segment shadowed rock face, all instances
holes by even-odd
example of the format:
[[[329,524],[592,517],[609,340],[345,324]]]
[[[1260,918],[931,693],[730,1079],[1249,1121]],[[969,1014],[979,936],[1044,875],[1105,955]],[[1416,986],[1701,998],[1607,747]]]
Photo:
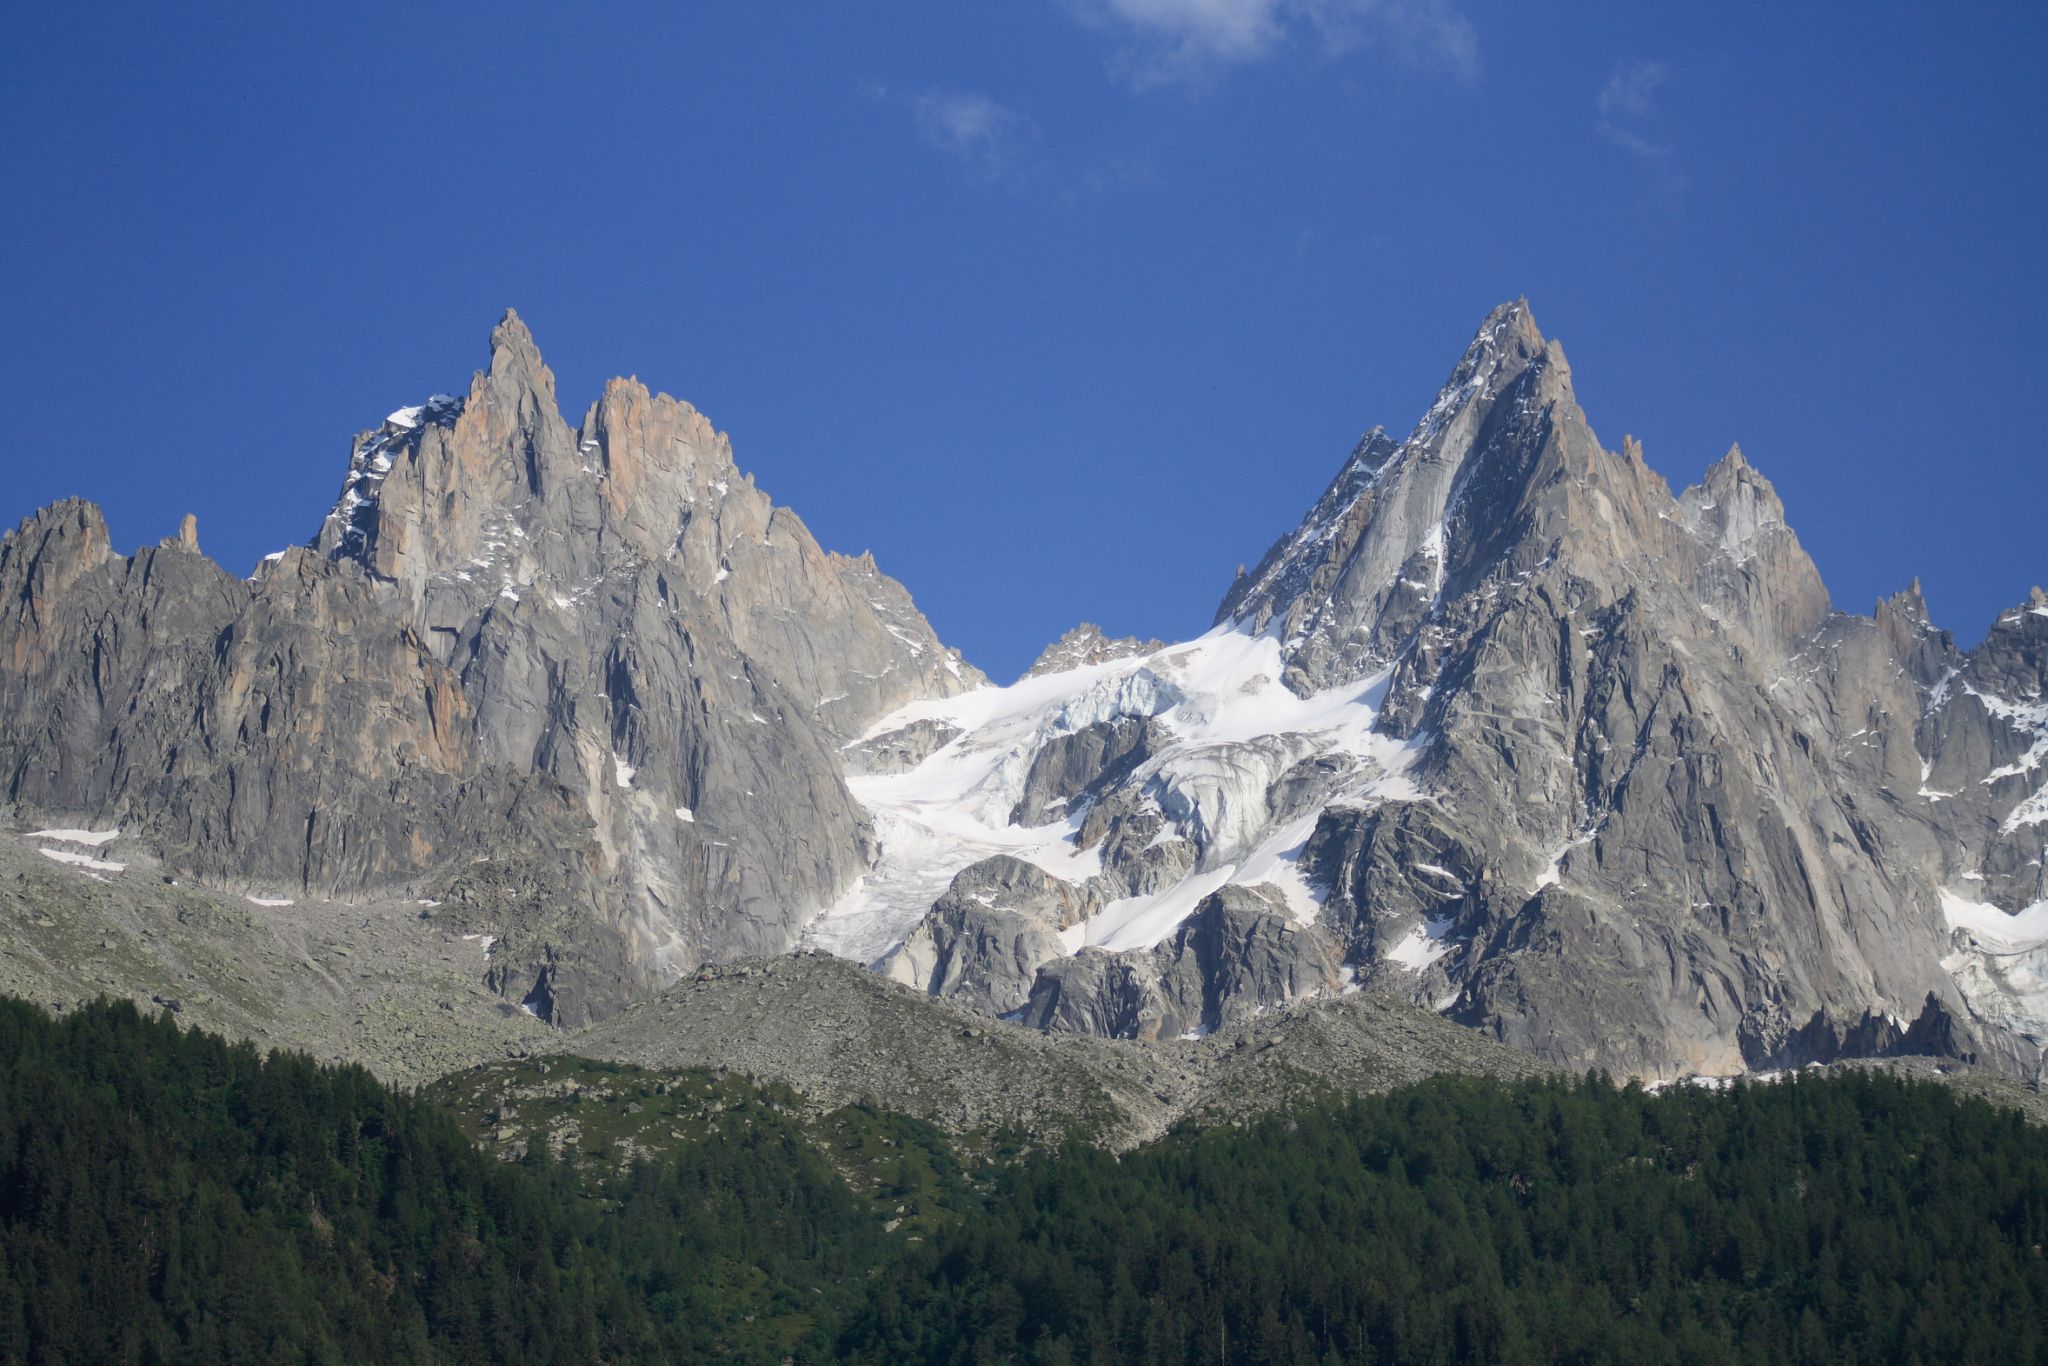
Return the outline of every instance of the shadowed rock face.
[[[1025,1024],[1046,1030],[1082,1032],[1149,1041],[1204,1036],[1275,1006],[1336,994],[1343,981],[1339,961],[1326,939],[1292,922],[1283,898],[1258,889],[1228,886],[1204,899],[1168,939],[1150,949],[1086,954],[1047,963],[1036,976],[1022,1018]]]
[[[687,404],[617,379],[575,429],[557,411],[553,380],[524,325],[512,313],[493,331],[491,362],[462,396],[436,396],[356,438],[342,495],[314,537],[237,580],[197,553],[196,530],[127,558],[113,553],[98,509],[75,500],[42,511],[0,541],[0,773],[8,798],[36,820],[113,825],[148,838],[171,870],[229,886],[339,898],[459,892],[475,911],[504,919],[493,975],[509,996],[549,1003],[563,1024],[591,1017],[702,962],[787,949],[806,915],[841,892],[867,864],[868,829],[843,784],[837,746],[891,707],[980,683],[872,562],[824,553],[795,515],[770,503],[733,464],[728,440]]]
[[[1979,1055],[2032,1074],[2048,1039],[2048,599],[2038,590],[1967,654],[1935,630],[1915,588],[1861,618],[1833,610],[1770,485],[1736,448],[1676,497],[1629,439],[1611,453],[1575,402],[1569,366],[1520,302],[1495,310],[1405,441],[1376,429],[1361,441],[1301,524],[1228,592],[1219,631],[1182,651],[1215,655],[1233,633],[1278,644],[1274,673],[1322,729],[1301,735],[1279,721],[1208,745],[1215,795],[1188,785],[1205,720],[1229,697],[1144,713],[1047,703],[1023,748],[1004,769],[1027,776],[1013,822],[1072,818],[1075,844],[1100,854],[1085,883],[1100,903],[1125,895],[1168,849],[1186,850],[1167,875],[1266,885],[1242,871],[1263,839],[1282,851],[1273,885],[1304,877],[1320,904],[1279,920],[1357,979],[1571,1067],[1599,1064],[1633,1074],[1724,1073],[1915,1050]],[[1182,926],[1164,941],[1046,957],[1030,991],[1032,1021],[1047,1027],[1136,1036],[1206,1024],[1217,999],[1265,1003],[1317,981],[1240,933],[1196,956],[1182,940],[1217,910],[1192,895]],[[982,980],[959,946],[999,941],[1014,1000],[1021,950],[1047,938],[1042,894],[950,905],[948,981]],[[1326,701],[1356,693],[1373,735],[1408,742],[1407,787],[1355,777],[1370,745],[1331,723]],[[1097,697],[1116,684],[1097,656],[1074,679]],[[1201,994],[1175,988],[1162,962],[1199,964]],[[1314,824],[1297,854],[1276,833],[1307,814]],[[975,917],[1037,922],[978,934]],[[1131,669],[1164,667],[1175,651],[1146,654]],[[1289,759],[1257,768],[1246,761],[1267,750]]]

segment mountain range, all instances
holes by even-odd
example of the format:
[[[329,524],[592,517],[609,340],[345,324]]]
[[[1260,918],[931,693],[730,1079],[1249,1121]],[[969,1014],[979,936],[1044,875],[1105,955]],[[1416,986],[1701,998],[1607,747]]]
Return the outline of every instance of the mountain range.
[[[1632,439],[1604,448],[1577,403],[1565,354],[1518,300],[1493,311],[1411,430],[1366,432],[1306,516],[1223,593],[1212,630],[1190,642],[1119,640],[1083,625],[1002,687],[950,650],[873,558],[832,555],[737,468],[729,441],[689,404],[617,379],[572,427],[526,325],[508,312],[468,390],[402,407],[355,438],[337,502],[311,537],[237,578],[201,553],[195,526],[124,557],[90,503],[53,504],[0,539],[0,792],[43,886],[61,886],[153,945],[86,980],[18,918],[0,980],[159,995],[184,978],[231,998],[254,970],[224,945],[355,935],[352,975],[306,960],[336,1002],[465,989],[433,1028],[484,1056],[513,1039],[635,1018],[722,964],[814,948],[1018,1029],[1156,1043],[1203,1039],[1359,992],[1397,998],[1555,1065],[1664,1080],[1912,1053],[2038,1078],[2048,1031],[2048,600],[2037,587],[1968,651],[1932,623],[1916,583],[1863,616],[1836,610],[1771,485],[1736,448],[1675,495]],[[174,892],[229,918],[204,963],[153,924]]]

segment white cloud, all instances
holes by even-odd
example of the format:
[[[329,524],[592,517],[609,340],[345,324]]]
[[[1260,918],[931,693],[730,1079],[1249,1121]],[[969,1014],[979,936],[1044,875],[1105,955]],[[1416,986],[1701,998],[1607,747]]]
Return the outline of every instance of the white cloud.
[[[977,177],[991,181],[1003,180],[1021,173],[1027,151],[1036,138],[1036,127],[1030,120],[990,98],[977,93],[932,91],[912,97],[910,105],[920,137],[933,147],[959,160]]]
[[[1217,58],[1228,61],[1252,60],[1264,55],[1280,38],[1282,30],[1278,14],[1281,0],[1099,0],[1098,10],[1164,46],[1170,59],[1184,61]]]
[[[1126,55],[1126,72],[1142,87],[1201,76],[1218,67],[1259,61],[1304,35],[1332,54],[1383,42],[1407,61],[1442,66],[1463,79],[1475,79],[1479,68],[1477,37],[1472,25],[1445,0],[1068,0],[1069,8],[1088,24],[1120,33],[1132,45]]]
[[[1669,69],[1661,62],[1648,59],[1633,59],[1618,64],[1610,73],[1598,94],[1596,130],[1607,140],[1643,161],[1662,177],[1666,190],[1678,190],[1684,182],[1674,167],[1671,146],[1654,138],[1647,129],[1656,117],[1655,92],[1669,80]]]

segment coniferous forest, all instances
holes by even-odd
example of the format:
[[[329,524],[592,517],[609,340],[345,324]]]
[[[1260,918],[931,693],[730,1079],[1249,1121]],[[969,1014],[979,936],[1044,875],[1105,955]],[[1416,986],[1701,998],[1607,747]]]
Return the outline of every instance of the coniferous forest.
[[[845,1360],[883,1362],[1719,1362],[2048,1362],[2048,1131],[1944,1088],[1864,1071],[1654,1095],[1596,1078],[1510,1085],[1448,1076],[1381,1097],[1331,1101],[1250,1124],[1184,1130],[1135,1153],[1004,1148],[925,1165],[940,1213],[910,1233],[844,1175],[788,1108],[735,1106],[716,1127],[609,1174],[549,1157],[544,1144],[510,1164],[479,1153],[452,1115],[354,1070],[229,1044],[113,1003],[61,1018],[0,1001],[0,1362]],[[910,1122],[869,1115],[915,1145],[938,1143]]]

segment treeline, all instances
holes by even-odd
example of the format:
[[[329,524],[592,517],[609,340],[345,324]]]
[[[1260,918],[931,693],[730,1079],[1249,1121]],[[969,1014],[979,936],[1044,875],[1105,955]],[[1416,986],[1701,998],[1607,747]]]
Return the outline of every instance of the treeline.
[[[356,1070],[230,1045],[114,1004],[55,1019],[0,1001],[0,1362],[857,1360],[877,1362],[2048,1361],[2048,1132],[1943,1088],[1864,1073],[1653,1096],[1598,1080],[1506,1085],[1456,1077],[1238,1127],[1185,1132],[1120,1158],[1081,1146],[949,1173],[948,1218],[915,1242],[845,1184],[799,1120],[766,1105],[609,1180],[548,1159],[541,1144],[509,1166],[479,1155],[449,1116]]]

